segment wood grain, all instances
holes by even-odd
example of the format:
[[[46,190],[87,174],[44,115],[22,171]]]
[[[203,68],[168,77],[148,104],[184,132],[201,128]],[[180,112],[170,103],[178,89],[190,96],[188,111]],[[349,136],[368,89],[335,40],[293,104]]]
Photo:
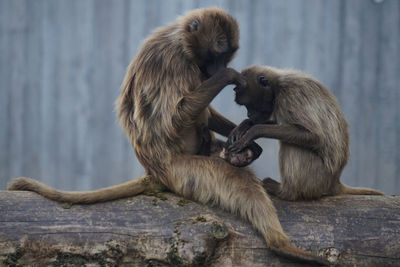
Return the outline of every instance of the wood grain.
[[[267,249],[261,236],[247,223],[234,216],[217,209],[197,204],[168,193],[134,197],[110,202],[90,205],[74,205],[62,204],[47,200],[33,192],[12,192],[0,191],[0,265],[11,266],[19,265],[28,266],[64,266],[69,264],[76,266],[171,266],[301,266],[278,257]],[[347,196],[344,197],[325,198],[319,201],[299,202],[287,202],[274,200],[284,229],[296,245],[308,251],[326,256],[335,264],[342,266],[400,266],[400,198],[385,196]]]

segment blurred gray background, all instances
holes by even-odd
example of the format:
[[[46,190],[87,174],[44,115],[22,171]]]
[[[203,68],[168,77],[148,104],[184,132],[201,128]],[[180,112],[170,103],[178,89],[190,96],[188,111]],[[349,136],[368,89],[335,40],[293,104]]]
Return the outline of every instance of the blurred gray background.
[[[174,20],[179,15],[197,7],[216,6],[224,8],[238,20],[241,32],[240,49],[232,65],[239,70],[251,64],[266,64],[278,67],[299,69],[308,72],[324,83],[338,99],[351,128],[351,158],[341,178],[348,185],[378,188],[388,194],[400,194],[400,0],[337,0],[247,1],[143,0],[139,1],[111,0],[0,0],[0,188],[4,189],[10,177],[25,176],[33,177],[59,189],[74,190],[88,190],[120,183],[142,175],[143,171],[117,122],[114,106],[126,68],[137,52],[142,41],[156,28]],[[278,147],[276,140],[261,140],[265,153],[252,165],[259,177],[279,177],[277,157]],[[245,109],[234,104],[232,87],[228,87],[212,102],[215,108],[237,123],[246,117]]]

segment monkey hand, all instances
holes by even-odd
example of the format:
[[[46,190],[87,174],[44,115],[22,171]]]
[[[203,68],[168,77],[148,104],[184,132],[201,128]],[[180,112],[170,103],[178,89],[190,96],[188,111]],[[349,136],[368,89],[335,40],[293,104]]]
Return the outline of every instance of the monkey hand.
[[[223,149],[220,154],[220,157],[224,159],[231,164],[237,167],[244,167],[248,165],[258,158],[261,154],[262,153],[262,149],[259,145],[254,142],[251,142],[251,144],[240,152],[236,153],[231,152],[224,148]]]
[[[245,87],[246,85],[246,81],[244,77],[241,73],[237,71],[232,68],[225,68],[221,70],[215,75],[220,75],[226,79],[226,83],[229,84],[235,84],[236,86]]]
[[[228,137],[227,144],[228,147],[232,145],[237,141],[242,138],[242,137],[253,124],[251,120],[249,119],[245,119],[245,120],[241,122],[238,126],[231,131]]]
[[[246,132],[239,140],[237,140],[232,144],[228,146],[228,152],[231,153],[238,153],[244,149],[248,146],[249,146],[252,141],[252,139],[246,138],[247,134]]]

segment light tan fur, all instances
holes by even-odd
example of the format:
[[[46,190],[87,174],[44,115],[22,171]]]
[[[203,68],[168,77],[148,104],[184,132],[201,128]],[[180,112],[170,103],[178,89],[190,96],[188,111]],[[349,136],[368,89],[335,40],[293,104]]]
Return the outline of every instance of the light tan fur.
[[[244,85],[240,73],[226,67],[238,47],[238,27],[236,21],[222,10],[215,8],[208,8],[191,12],[171,25],[158,29],[144,42],[141,49],[128,68],[117,104],[119,118],[124,131],[131,142],[139,160],[146,170],[146,175],[152,179],[159,182],[173,192],[201,203],[216,205],[230,212],[239,214],[243,218],[249,220],[265,239],[269,248],[287,257],[309,262],[325,262],[318,257],[299,249],[292,245],[282,229],[273,204],[264,190],[260,181],[250,169],[233,167],[218,157],[198,155],[203,145],[204,126],[227,136],[235,125],[228,121],[209,106],[213,98],[228,84]],[[98,191],[101,200],[134,195],[147,189],[142,184],[132,181],[116,188],[131,187],[132,194],[126,192],[122,195],[112,189]],[[30,180],[23,180],[25,185],[19,180],[17,184],[11,184],[9,189],[26,189],[35,191],[51,199],[53,190]],[[62,193],[57,191],[56,194],[65,195],[61,199],[76,202],[84,194],[80,193]],[[98,201],[95,196],[89,202]],[[210,54],[215,55],[205,60]],[[59,196],[52,199],[60,200]],[[108,194],[104,198],[101,194]]]
[[[260,137],[266,137],[278,139],[280,144],[279,157],[279,162],[281,178],[281,185],[270,178],[263,181],[268,192],[286,200],[309,199],[316,199],[326,195],[353,194],[360,194],[383,195],[378,191],[367,188],[353,188],[342,184],[339,179],[344,168],[349,158],[349,139],[348,126],[337,100],[322,84],[312,77],[299,71],[283,70],[265,66],[253,66],[242,71],[242,74],[246,77],[247,87],[239,89],[236,101],[253,111],[253,115],[258,112],[258,118],[267,118],[270,114],[263,117],[264,110],[272,110],[272,116],[278,125],[267,125],[260,121],[256,121],[250,129],[246,129],[247,133],[236,144],[237,148]],[[263,86],[258,82],[261,76],[268,80],[268,86]]]
[[[164,186],[146,174],[145,176],[128,182],[113,186],[92,191],[65,191],[57,190],[31,178],[22,177],[13,179],[13,181],[8,184],[8,190],[23,190],[36,192],[48,198],[59,202],[78,203],[88,204],[98,202],[108,201],[120,198],[132,196],[140,194],[146,191],[164,190]]]

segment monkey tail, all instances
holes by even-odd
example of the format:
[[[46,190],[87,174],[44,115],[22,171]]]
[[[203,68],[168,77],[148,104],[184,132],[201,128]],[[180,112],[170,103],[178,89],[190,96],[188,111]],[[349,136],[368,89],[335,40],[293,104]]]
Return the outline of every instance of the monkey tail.
[[[383,193],[377,190],[372,189],[368,188],[356,187],[351,187],[340,183],[338,187],[337,194],[341,194],[360,195],[384,195]]]
[[[309,265],[316,265],[329,266],[330,262],[325,259],[324,258],[298,248],[290,242],[289,238],[286,235],[281,229],[275,229],[271,226],[267,233],[263,235],[267,243],[268,248],[276,254],[283,257],[296,262],[305,263]]]
[[[329,266],[330,262],[326,260],[321,257],[315,255],[300,249],[296,247],[289,242],[283,246],[275,247],[269,247],[272,251],[278,255],[294,261],[302,263],[306,263],[310,265]]]
[[[150,176],[147,175],[121,184],[92,191],[84,191],[78,192],[57,190],[46,185],[40,182],[30,178],[21,177],[13,179],[7,186],[7,189],[11,191],[33,191],[49,199],[60,202],[79,203],[85,204],[108,201],[137,195],[149,190],[161,189],[161,185],[154,182]]]

